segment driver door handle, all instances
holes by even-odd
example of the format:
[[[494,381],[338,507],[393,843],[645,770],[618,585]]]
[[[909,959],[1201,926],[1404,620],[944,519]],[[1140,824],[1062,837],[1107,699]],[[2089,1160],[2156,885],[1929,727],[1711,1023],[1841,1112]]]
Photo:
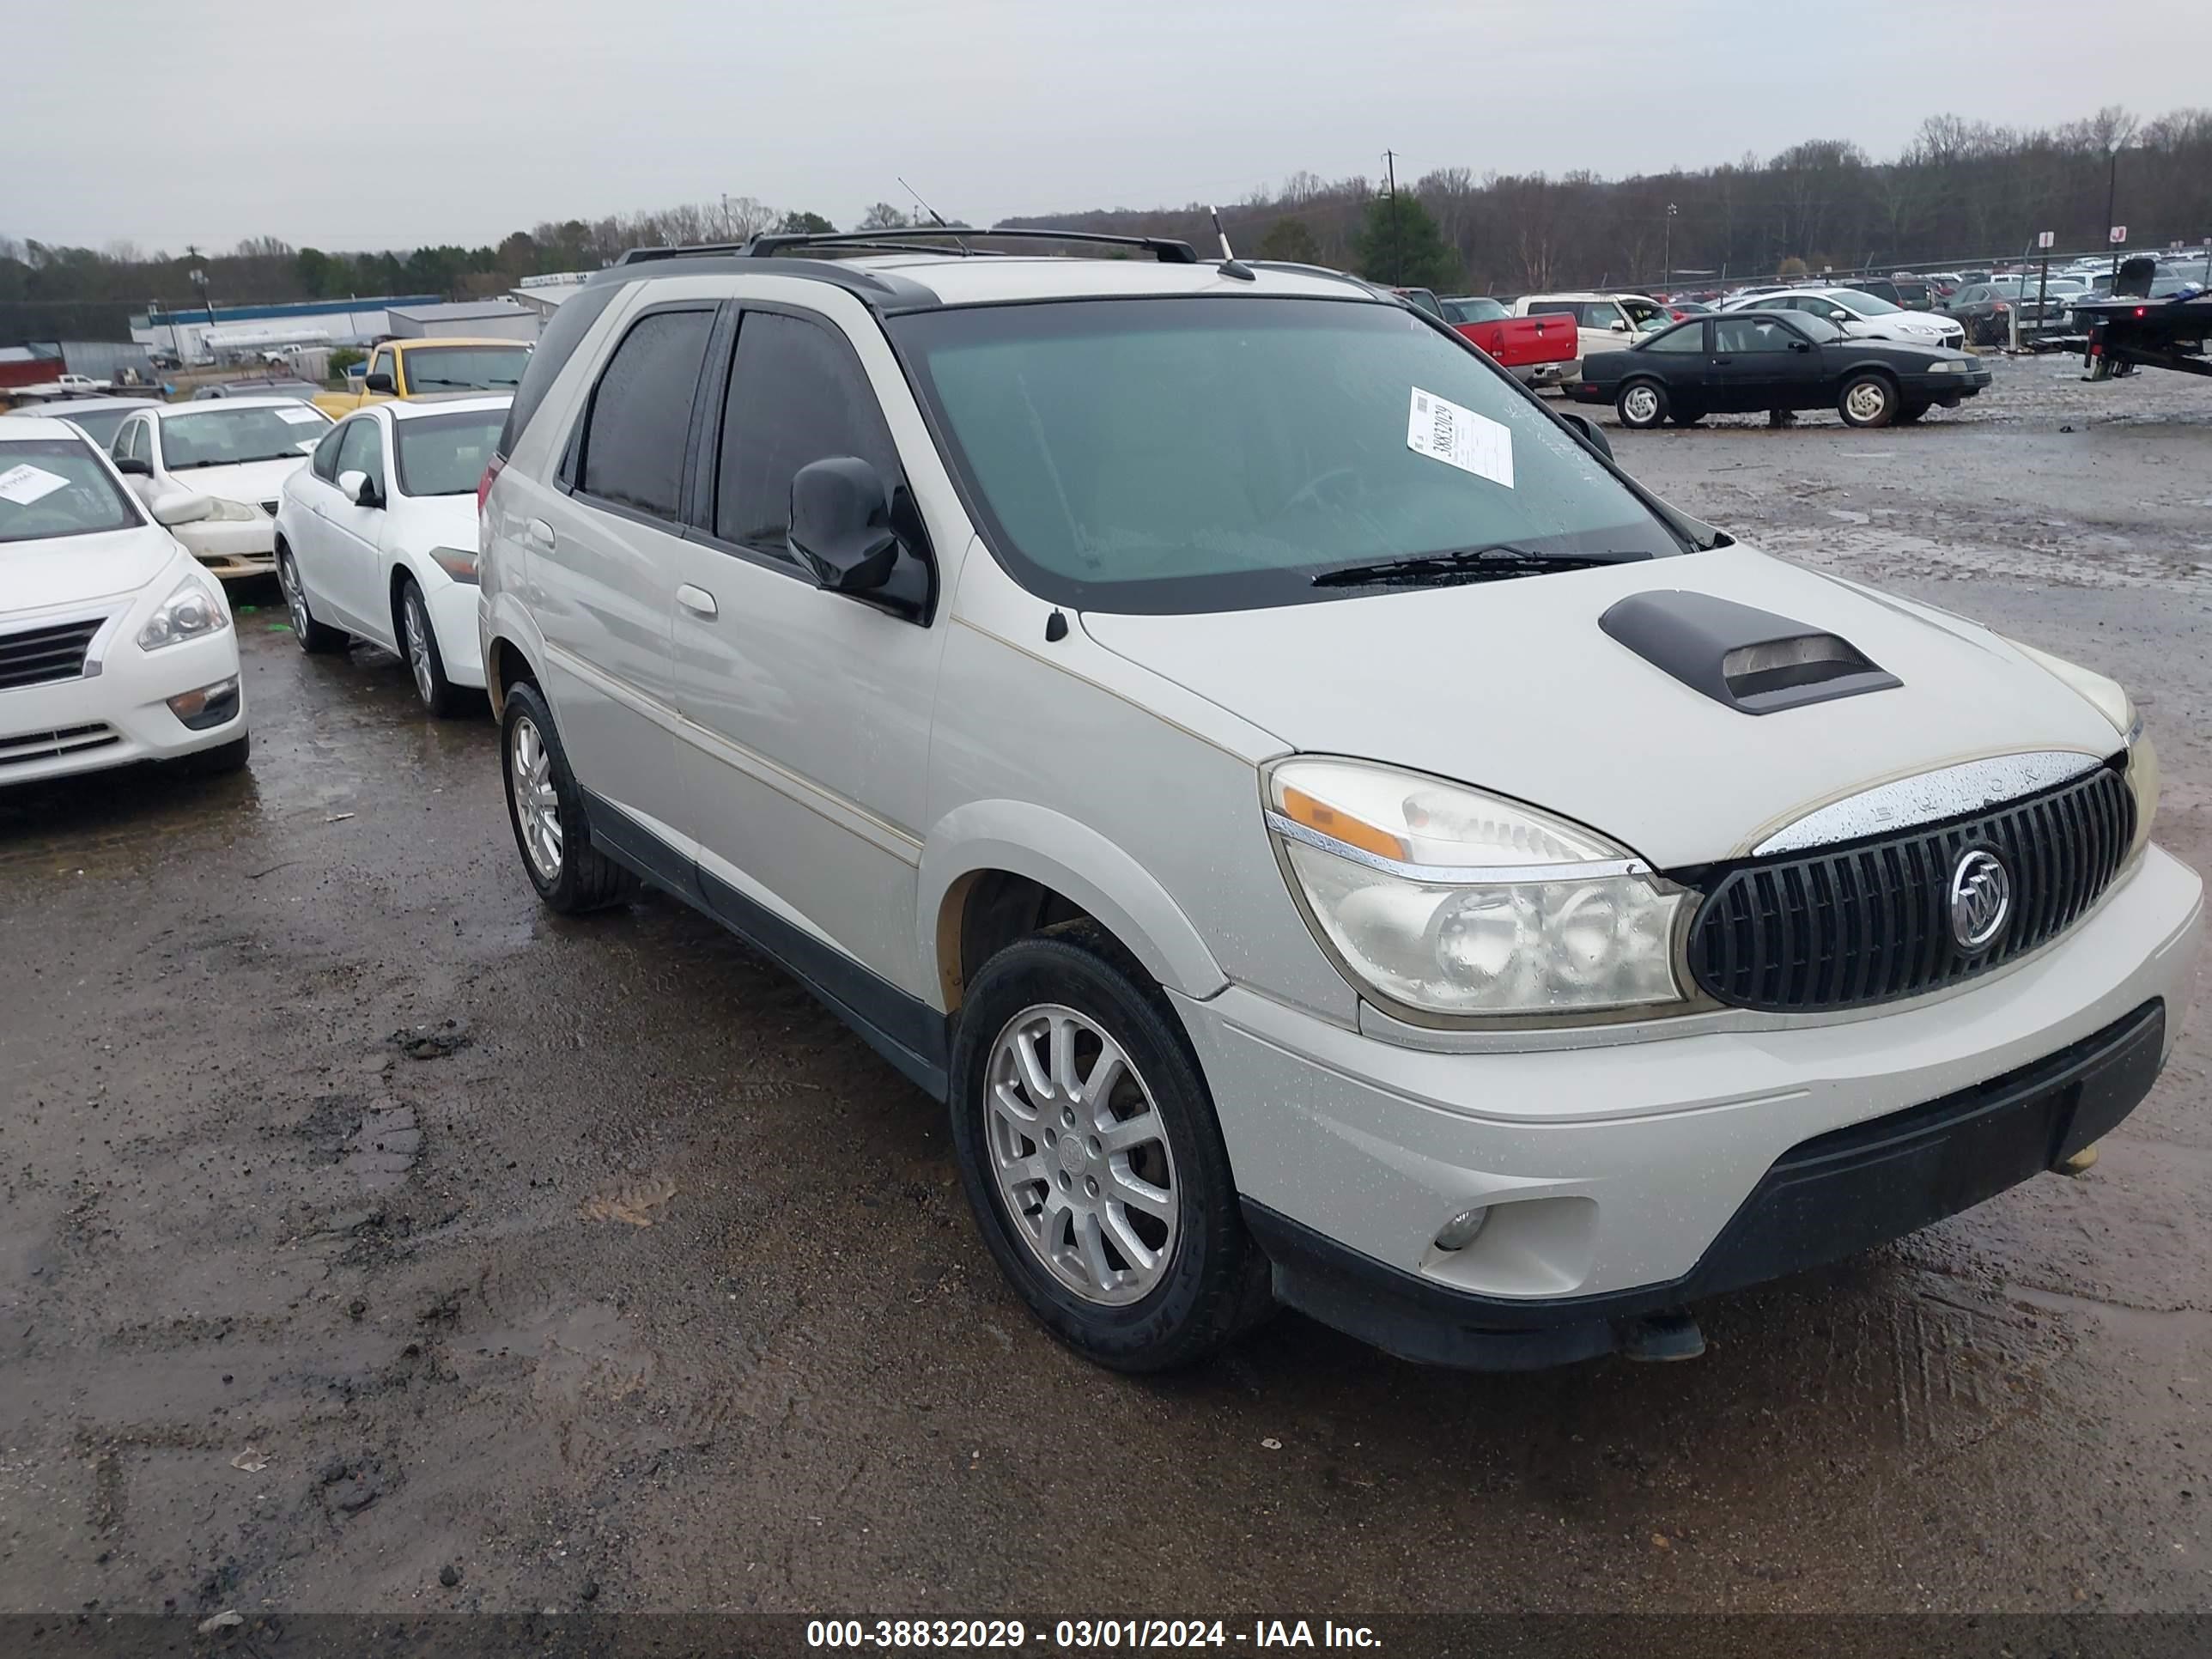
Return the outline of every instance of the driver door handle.
[[[525,538],[534,550],[550,552],[556,545],[556,537],[551,526],[542,519],[532,518],[526,520],[525,526]]]
[[[713,619],[718,616],[718,603],[712,594],[695,586],[687,583],[680,585],[675,592],[678,604],[696,616],[707,619]]]

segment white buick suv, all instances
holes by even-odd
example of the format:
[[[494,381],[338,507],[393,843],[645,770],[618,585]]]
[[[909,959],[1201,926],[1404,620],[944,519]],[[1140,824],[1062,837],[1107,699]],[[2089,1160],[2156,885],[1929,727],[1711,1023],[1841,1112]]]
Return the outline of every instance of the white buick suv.
[[[479,623],[516,842],[530,880],[556,910],[606,907],[648,882],[747,936],[948,1110],[962,1174],[987,1246],[1047,1327],[1097,1361],[1133,1370],[1188,1361],[1284,1303],[1409,1358],[1490,1368],[1695,1351],[1700,1297],[1868,1248],[2075,1158],[2143,1098],[2175,1041],[2201,923],[2199,878],[2149,842],[2159,771],[2140,719],[2116,684],[1952,616],[1769,557],[1674,511],[1619,471],[1594,427],[1549,410],[1449,328],[1348,277],[1197,259],[1186,244],[1144,240],[1106,260],[981,250],[1035,245],[931,231],[641,253],[596,276],[558,312],[514,399],[482,494]]]

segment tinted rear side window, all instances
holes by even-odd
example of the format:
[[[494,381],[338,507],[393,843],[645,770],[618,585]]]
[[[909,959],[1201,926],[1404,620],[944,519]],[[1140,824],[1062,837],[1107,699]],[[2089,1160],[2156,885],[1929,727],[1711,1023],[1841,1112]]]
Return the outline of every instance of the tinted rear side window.
[[[583,337],[624,284],[618,282],[587,284],[559,307],[546,325],[516,391],[497,446],[497,453],[503,458],[509,456],[532,416]]]
[[[587,415],[577,487],[584,494],[664,518],[677,519],[690,416],[714,313],[710,309],[654,313],[641,318],[625,335],[600,378]]]
[[[779,313],[748,312],[741,323],[728,391],[718,465],[714,533],[719,538],[780,556],[785,555],[792,480],[800,468],[816,460],[849,455],[866,460],[894,487],[901,476],[897,457],[872,390],[846,341],[822,327]]]

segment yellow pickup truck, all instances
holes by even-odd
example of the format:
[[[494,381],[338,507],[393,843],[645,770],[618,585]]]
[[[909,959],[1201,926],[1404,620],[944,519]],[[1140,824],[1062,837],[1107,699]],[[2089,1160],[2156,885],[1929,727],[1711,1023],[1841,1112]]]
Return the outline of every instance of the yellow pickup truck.
[[[435,337],[386,342],[374,346],[365,365],[361,390],[318,393],[312,401],[334,419],[369,404],[392,398],[460,392],[511,392],[519,385],[532,347],[509,338]]]

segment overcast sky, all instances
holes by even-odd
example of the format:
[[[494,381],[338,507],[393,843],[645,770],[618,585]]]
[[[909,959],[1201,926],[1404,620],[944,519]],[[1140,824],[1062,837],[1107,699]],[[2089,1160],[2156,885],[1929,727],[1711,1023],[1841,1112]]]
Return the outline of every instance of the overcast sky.
[[[2145,115],[2212,100],[2212,5],[2198,0],[2005,0],[1992,10],[1940,0],[1667,0],[1650,5],[1305,0],[9,0],[7,100],[18,158],[0,173],[0,234],[75,245],[225,248],[248,235],[339,250],[489,242],[529,224],[744,194],[849,222],[905,176],[947,216],[975,221],[1085,207],[1235,201],[1296,171],[1380,175],[1385,146],[1400,151],[1401,178],[1441,167],[1621,175],[1769,154],[1808,137],[1848,138],[1886,157],[1933,112],[2026,126],[2061,123],[2114,101]]]

